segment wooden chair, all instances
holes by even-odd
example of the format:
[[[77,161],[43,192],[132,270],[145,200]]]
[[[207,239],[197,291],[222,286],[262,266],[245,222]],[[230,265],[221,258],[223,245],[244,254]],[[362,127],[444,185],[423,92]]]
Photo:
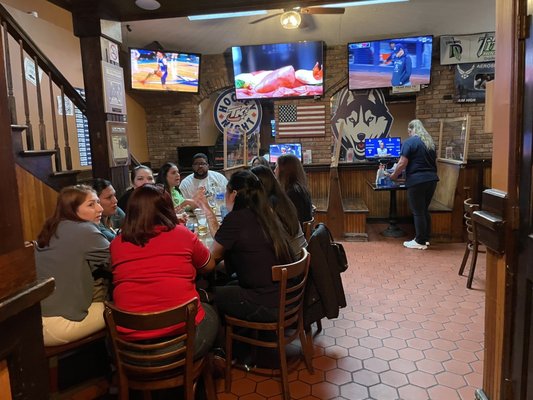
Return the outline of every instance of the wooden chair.
[[[306,239],[307,242],[309,242],[313,229],[315,220],[313,217],[312,219],[308,221],[304,221],[302,224],[302,230]]]
[[[60,397],[59,382],[59,360],[67,357],[97,342],[102,342],[102,347],[106,338],[106,330],[103,329],[79,340],[62,345],[45,347],[45,355],[48,361],[49,369],[50,398],[54,399]],[[102,376],[100,380],[102,384],[98,386],[103,391],[98,395],[104,395],[108,389],[108,383],[106,377]]]
[[[199,376],[203,376],[208,399],[216,399],[216,394],[208,360],[208,356],[197,360],[193,359],[194,351],[196,305],[197,299],[193,298],[188,302],[177,307],[159,312],[145,313],[132,313],[119,310],[112,304],[106,301],[104,315],[109,333],[111,338],[118,375],[119,393],[119,399],[124,400],[129,399],[129,389],[144,391],[144,399],[151,398],[150,390],[156,390],[184,386],[185,399],[194,400],[195,383]],[[160,329],[181,323],[185,323],[185,332],[179,336],[155,343],[149,343],[129,342],[121,339],[117,331],[117,326],[124,328],[136,330],[147,330]]]
[[[226,315],[226,356],[225,389],[228,393],[231,388],[232,342],[235,340],[255,346],[278,349],[280,360],[280,372],[282,384],[283,398],[289,400],[290,396],[288,378],[288,368],[285,347],[299,336],[307,368],[310,373],[314,373],[311,361],[312,357],[312,350],[306,337],[303,324],[303,306],[304,294],[309,268],[310,255],[305,248],[301,260],[291,264],[272,266],[272,280],[279,283],[279,312],[277,321],[268,323],[246,321]],[[258,340],[257,335],[250,337],[234,331],[235,327],[254,330],[276,332],[276,341]],[[291,286],[289,283],[298,278],[298,283]]]
[[[472,255],[466,287],[471,289],[478,255],[479,252],[483,253],[486,252],[479,249],[479,243],[477,240],[477,234],[475,226],[473,223],[472,218],[473,212],[479,210],[479,205],[472,202],[472,198],[469,198],[464,201],[464,217],[468,236],[464,255],[458,274],[463,275],[466,264],[471,253]]]

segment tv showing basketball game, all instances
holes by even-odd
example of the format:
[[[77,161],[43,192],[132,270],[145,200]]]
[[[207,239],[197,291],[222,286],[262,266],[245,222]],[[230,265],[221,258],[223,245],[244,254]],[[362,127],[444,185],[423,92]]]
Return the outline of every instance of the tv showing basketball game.
[[[280,98],[317,96],[323,95],[323,41],[306,41],[299,42],[242,46],[232,47],[232,55],[234,78],[237,99]]]
[[[271,144],[269,150],[270,150],[269,155],[269,160],[271,163],[275,163],[279,157],[284,154],[292,154],[298,157],[301,162],[302,158],[302,145],[299,143],[285,143],[281,144]]]
[[[157,91],[198,93],[199,88],[200,54],[161,50],[150,50],[146,49],[130,48],[130,58],[131,88],[138,90]]]
[[[389,39],[372,41],[348,43],[348,54],[349,90],[393,87],[397,86],[406,87],[413,85],[429,85],[432,60],[432,49],[433,35]]]
[[[384,138],[377,138],[365,139],[365,157],[368,159],[395,158],[400,157],[401,145],[401,137],[386,137]]]

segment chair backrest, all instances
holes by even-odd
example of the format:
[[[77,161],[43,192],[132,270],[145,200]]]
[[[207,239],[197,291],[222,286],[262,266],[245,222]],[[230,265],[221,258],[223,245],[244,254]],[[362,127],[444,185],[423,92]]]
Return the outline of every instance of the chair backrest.
[[[188,302],[173,308],[157,312],[139,313],[127,312],[119,309],[109,301],[105,303],[104,317],[111,338],[119,375],[125,375],[128,379],[143,380],[158,379],[172,372],[183,370],[185,381],[192,380],[191,372],[193,364],[195,329],[195,318],[197,311],[197,299],[193,298]],[[131,342],[122,339],[116,327],[140,331],[144,331],[167,328],[183,324],[183,333],[178,336],[159,340],[155,343],[144,342]]]
[[[315,220],[313,217],[312,219],[308,221],[304,221],[302,224],[302,230],[304,234],[306,241],[309,242],[312,232],[314,225]]]
[[[297,322],[299,317],[303,315],[303,308],[304,294],[309,270],[310,256],[307,250],[304,247],[300,260],[290,264],[278,265],[272,267],[272,280],[279,283],[280,296],[279,307],[278,322],[279,326],[288,327]],[[303,318],[300,318],[300,322],[303,322]]]
[[[468,238],[469,241],[478,240],[475,234],[475,230],[474,225],[472,222],[472,218],[473,212],[479,210],[479,204],[473,203],[472,198],[469,198],[464,201],[464,213],[465,223],[467,228]]]

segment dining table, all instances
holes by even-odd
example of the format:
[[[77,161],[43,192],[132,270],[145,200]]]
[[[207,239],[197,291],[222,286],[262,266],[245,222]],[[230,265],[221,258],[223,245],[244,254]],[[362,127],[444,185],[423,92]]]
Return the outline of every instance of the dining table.
[[[375,183],[367,180],[367,184],[376,192],[384,191],[388,191],[390,199],[389,204],[388,227],[383,231],[380,234],[386,237],[401,237],[407,234],[397,224],[397,200],[396,195],[398,190],[406,190],[405,182],[400,180],[396,181],[387,180],[382,184]]]

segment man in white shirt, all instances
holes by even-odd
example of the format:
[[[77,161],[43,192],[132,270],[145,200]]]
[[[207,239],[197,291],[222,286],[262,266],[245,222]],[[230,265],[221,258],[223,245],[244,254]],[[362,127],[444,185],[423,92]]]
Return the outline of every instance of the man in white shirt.
[[[185,198],[193,198],[199,187],[204,187],[208,193],[215,191],[213,195],[219,192],[225,192],[228,181],[224,175],[214,171],[210,171],[209,168],[208,157],[202,153],[198,153],[193,156],[192,163],[193,174],[190,175],[183,179],[179,187],[182,193]]]
[[[384,143],[383,141],[379,141],[379,146],[377,149],[377,156],[382,157],[384,157],[389,156],[387,148],[384,147]]]

